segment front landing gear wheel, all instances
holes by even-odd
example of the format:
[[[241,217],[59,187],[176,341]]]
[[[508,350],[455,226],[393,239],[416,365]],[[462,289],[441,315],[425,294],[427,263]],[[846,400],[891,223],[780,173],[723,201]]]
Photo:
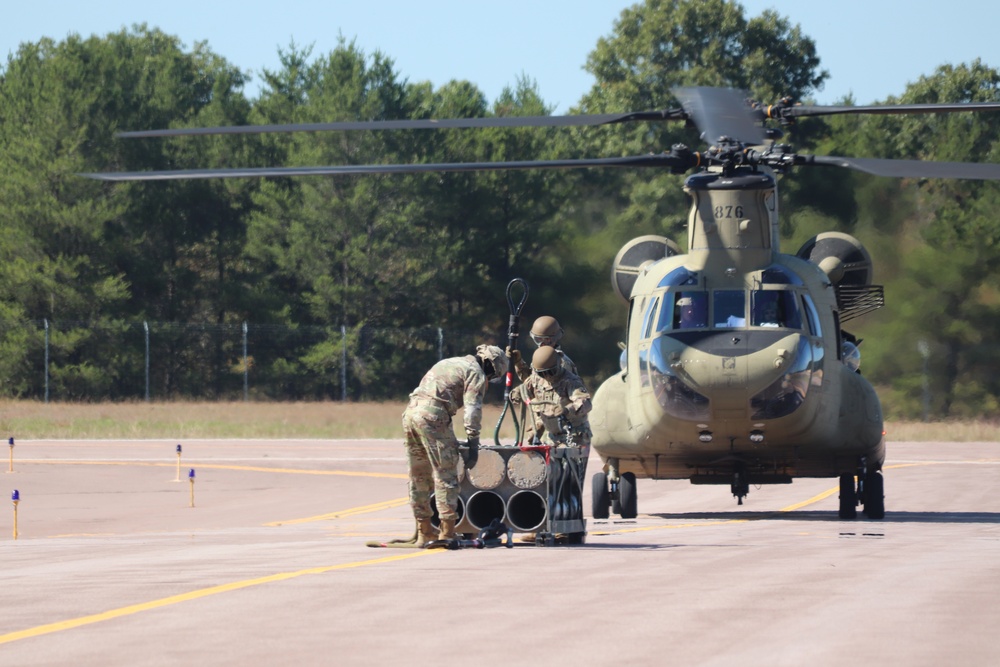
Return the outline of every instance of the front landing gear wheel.
[[[838,515],[840,519],[855,519],[857,516],[857,496],[855,484],[855,477],[851,474],[842,474],[839,479],[840,493],[839,498],[840,502]]]
[[[884,519],[885,512],[884,501],[884,479],[881,470],[873,470],[866,474],[864,501],[864,506],[863,510],[867,518],[877,520]]]
[[[624,519],[632,519],[637,517],[637,499],[636,478],[633,472],[625,472],[621,477],[619,484],[620,510],[620,516]]]
[[[609,489],[606,472],[598,472],[593,475],[592,480],[592,516],[596,519],[608,519],[611,502]]]

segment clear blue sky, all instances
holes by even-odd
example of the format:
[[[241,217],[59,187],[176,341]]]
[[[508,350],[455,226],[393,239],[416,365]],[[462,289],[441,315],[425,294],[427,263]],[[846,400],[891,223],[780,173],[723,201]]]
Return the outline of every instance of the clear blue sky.
[[[103,35],[142,21],[180,38],[189,49],[195,41],[207,41],[212,49],[237,66],[253,73],[278,67],[277,49],[291,43],[314,46],[313,56],[333,50],[341,33],[369,53],[377,49],[395,60],[397,70],[412,82],[428,80],[438,86],[452,79],[466,79],[476,84],[492,100],[522,73],[536,80],[543,98],[563,114],[592,86],[593,79],[582,68],[599,37],[609,35],[621,10],[635,3],[631,0],[505,0],[499,3],[476,0],[288,0],[284,3],[256,0],[169,0],[154,3],[135,0],[101,0],[95,3],[48,0],[19,0],[4,8],[0,22],[0,55],[3,63],[21,42],[33,42],[47,36],[60,41],[70,33]],[[822,65],[831,75],[824,89],[817,94],[817,102],[830,105],[851,92],[860,105],[903,93],[907,84],[945,63],[958,64],[980,58],[991,67],[1000,68],[1000,1],[980,0],[742,0],[748,17],[773,7],[816,42]],[[256,95],[256,82],[246,92]]]

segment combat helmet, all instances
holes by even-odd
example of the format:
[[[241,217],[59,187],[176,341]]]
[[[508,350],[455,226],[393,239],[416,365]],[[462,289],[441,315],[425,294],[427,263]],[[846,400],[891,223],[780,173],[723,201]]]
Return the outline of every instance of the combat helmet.
[[[551,316],[541,316],[535,320],[530,331],[530,335],[535,344],[539,346],[548,345],[557,346],[562,337],[563,331],[557,320]]]
[[[484,368],[487,372],[490,379],[500,378],[506,375],[508,368],[508,360],[503,350],[496,346],[488,345],[479,345],[476,349],[476,355],[483,363]],[[494,372],[490,374],[487,361]]]
[[[552,346],[542,345],[534,353],[532,357],[531,366],[534,372],[540,376],[545,377],[549,376],[559,369],[560,365],[560,360],[558,352]]]

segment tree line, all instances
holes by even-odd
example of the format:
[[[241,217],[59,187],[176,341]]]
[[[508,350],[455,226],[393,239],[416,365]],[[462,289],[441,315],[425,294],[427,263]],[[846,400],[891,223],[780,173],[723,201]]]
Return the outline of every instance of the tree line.
[[[0,72],[0,394],[13,397],[40,397],[41,342],[28,323],[50,322],[50,381],[65,395],[87,400],[132,398],[137,355],[102,332],[146,321],[233,326],[249,321],[258,325],[330,331],[260,360],[254,371],[291,379],[265,398],[331,398],[345,360],[366,382],[352,390],[352,399],[398,398],[418,382],[428,341],[406,335],[374,347],[360,344],[367,331],[445,328],[502,344],[509,318],[504,288],[517,276],[532,286],[524,318],[554,314],[567,330],[564,342],[592,389],[615,370],[627,309],[609,289],[610,262],[623,242],[646,233],[670,236],[683,246],[688,204],[681,176],[624,169],[207,180],[112,184],[80,178],[85,172],[306,165],[523,160],[631,155],[662,151],[677,143],[700,146],[692,130],[677,124],[638,123],[611,127],[270,134],[125,140],[118,131],[153,128],[551,114],[535,81],[524,75],[492,102],[471,81],[411,82],[397,70],[389,52],[366,53],[346,38],[325,55],[293,44],[279,51],[280,68],[261,72],[261,93],[251,100],[242,92],[249,77],[203,42],[185,50],[177,38],[140,24],[108,35],[22,43]],[[861,320],[863,371],[879,387],[890,416],[968,417],[1000,414],[1000,367],[996,335],[1000,321],[998,187],[990,182],[882,179],[836,170],[802,170],[782,179],[782,248],[790,253],[819,231],[842,230],[861,238],[875,258],[876,282],[886,285],[887,307]],[[596,82],[572,110],[590,114],[677,107],[670,89],[687,84],[746,88],[757,100],[808,99],[827,79],[811,38],[771,9],[751,18],[731,0],[647,0],[624,10],[584,63]],[[797,150],[841,155],[957,161],[1000,161],[1000,113],[812,118],[786,130]],[[231,342],[167,347],[156,395],[219,398],[220,378],[239,356]],[[1000,72],[977,61],[944,65],[909,85],[897,103],[1000,101]]]

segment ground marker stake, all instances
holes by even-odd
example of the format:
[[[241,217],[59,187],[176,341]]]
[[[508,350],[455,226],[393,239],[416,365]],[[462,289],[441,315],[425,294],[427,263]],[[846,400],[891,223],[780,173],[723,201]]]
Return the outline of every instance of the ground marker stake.
[[[190,485],[190,507],[195,507],[194,495],[195,469],[190,469],[188,474]]]
[[[7,472],[10,473],[14,472],[13,465],[14,438],[10,436],[9,441],[9,447],[10,451],[9,458],[9,468]]]
[[[16,488],[12,494],[11,498],[13,503],[14,510],[13,521],[13,536],[14,540],[18,540],[18,533],[17,510],[18,504],[20,499],[19,496],[19,492]]]
[[[182,448],[181,444],[177,444],[176,449],[177,462],[176,467],[176,477],[175,482],[181,482],[180,476],[181,460]]]

